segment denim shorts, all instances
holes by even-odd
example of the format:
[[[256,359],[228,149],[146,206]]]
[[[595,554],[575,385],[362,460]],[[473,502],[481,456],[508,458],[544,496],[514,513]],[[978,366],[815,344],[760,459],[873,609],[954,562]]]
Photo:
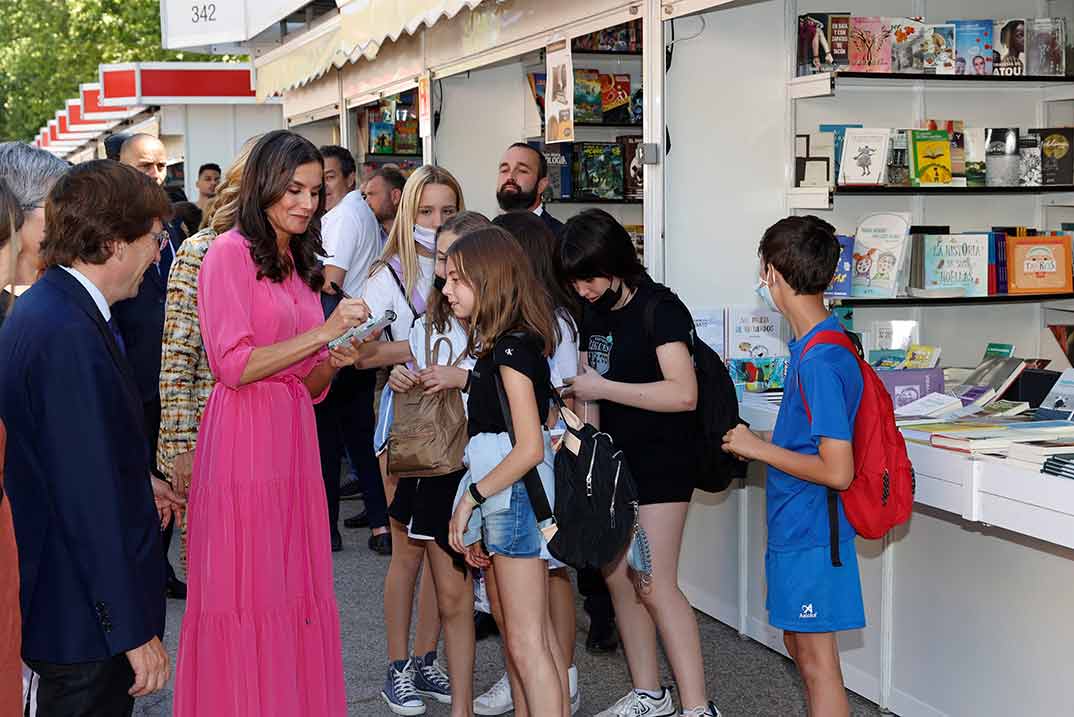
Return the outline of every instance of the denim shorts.
[[[490,515],[484,516],[482,530],[485,547],[488,553],[517,558],[549,557],[544,539],[537,526],[536,517],[523,481],[519,480],[510,487],[511,493],[509,509]]]

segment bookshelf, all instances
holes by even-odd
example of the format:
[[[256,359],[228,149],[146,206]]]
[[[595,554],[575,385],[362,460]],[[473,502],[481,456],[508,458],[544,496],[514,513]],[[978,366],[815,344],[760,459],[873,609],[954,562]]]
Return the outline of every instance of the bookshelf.
[[[834,96],[838,89],[860,89],[913,88],[921,86],[934,86],[947,91],[955,90],[1030,91],[1043,91],[1048,95],[1047,99],[1054,101],[1074,99],[1074,76],[1011,76],[935,75],[895,73],[872,73],[840,71],[796,77],[788,81],[788,94],[793,99]]]
[[[1074,299],[1074,293],[1054,294],[996,295],[980,297],[958,297],[938,298],[916,297],[880,298],[860,297],[833,297],[831,301],[832,305],[854,307],[911,307],[989,305],[1050,302]]]
[[[1048,196],[1046,206],[1067,207],[1074,207],[1074,185],[1025,187],[1021,186],[979,187],[950,187],[862,186],[839,186],[833,190],[822,187],[793,187],[788,192],[788,209],[829,209],[837,197],[851,196],[864,197],[917,196],[940,197],[960,197],[981,195]]]
[[[642,205],[644,201],[635,199],[611,199],[589,198],[572,198],[570,199],[556,199],[550,200],[545,203],[554,204],[579,205]]]

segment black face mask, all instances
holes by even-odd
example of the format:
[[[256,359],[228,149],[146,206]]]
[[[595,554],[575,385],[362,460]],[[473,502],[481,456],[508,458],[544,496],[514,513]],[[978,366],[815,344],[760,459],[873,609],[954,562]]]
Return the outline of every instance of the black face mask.
[[[505,191],[506,182],[497,192],[497,200],[500,207],[503,211],[510,211],[527,210],[534,206],[537,202],[538,196],[536,185],[529,191],[525,191],[516,183],[512,183],[517,189],[517,191],[511,192]]]
[[[446,285],[446,278],[436,275],[433,281],[433,287],[438,291],[442,293]]]
[[[616,289],[611,286],[595,301],[589,305],[596,311],[602,313],[610,312],[620,300],[622,296],[622,281]]]

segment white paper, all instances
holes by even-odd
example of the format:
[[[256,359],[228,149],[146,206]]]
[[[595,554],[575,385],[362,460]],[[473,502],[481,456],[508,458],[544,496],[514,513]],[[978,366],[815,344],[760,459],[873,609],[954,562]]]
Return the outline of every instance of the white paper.
[[[725,357],[725,309],[693,309],[692,313],[694,321],[696,337],[706,344],[721,357]]]
[[[545,127],[545,143],[574,142],[574,76],[570,40],[560,40],[547,46],[546,52]]]

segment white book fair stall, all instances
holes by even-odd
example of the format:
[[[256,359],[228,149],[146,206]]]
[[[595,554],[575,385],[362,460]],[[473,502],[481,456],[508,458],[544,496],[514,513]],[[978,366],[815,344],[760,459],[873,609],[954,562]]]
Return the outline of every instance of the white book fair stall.
[[[741,415],[756,431],[772,430],[786,373],[788,329],[756,299],[758,241],[766,228],[788,214],[815,214],[834,225],[846,250],[830,292],[832,306],[892,391],[917,477],[913,518],[882,541],[857,540],[868,627],[839,637],[847,687],[895,714],[914,717],[1074,714],[1071,601],[1074,589],[1074,432],[1070,430],[1074,326],[1071,238],[1074,228],[1074,2],[1034,0],[855,0],[830,7],[809,0],[705,1],[556,0],[340,2],[333,9],[294,15],[305,3],[245,3],[245,16],[221,27],[246,29],[196,44],[237,43],[254,55],[256,97],[282,103],[286,124],[320,143],[344,143],[360,163],[443,164],[463,182],[468,207],[494,216],[496,166],[506,146],[531,141],[551,162],[554,182],[545,204],[562,221],[590,205],[604,208],[635,233],[651,276],[673,288],[692,310],[699,334],[728,362],[740,389]],[[763,466],[751,466],[748,478],[721,494],[695,493],[681,559],[681,586],[694,607],[776,651],[785,649],[765,610],[765,483]],[[83,136],[115,121],[102,94],[100,103],[75,105],[41,132],[40,145],[62,153],[80,149]],[[182,124],[161,113],[161,126],[184,136],[188,163],[207,139],[191,134],[191,119],[209,108],[187,102]],[[129,111],[164,103],[141,83],[115,99]],[[167,2],[168,41],[182,36]],[[238,119],[251,104],[211,109]],[[905,407],[928,398],[929,416]],[[705,652],[711,666],[724,658]]]

